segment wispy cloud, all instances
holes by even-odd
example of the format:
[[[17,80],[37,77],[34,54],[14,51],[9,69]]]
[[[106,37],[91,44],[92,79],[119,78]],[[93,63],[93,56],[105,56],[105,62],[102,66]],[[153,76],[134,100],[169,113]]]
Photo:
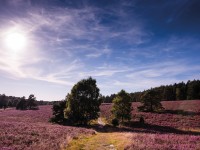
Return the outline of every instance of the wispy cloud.
[[[58,86],[65,86],[69,89],[75,83],[81,79],[90,76],[95,77],[103,93],[106,94],[117,92],[122,88],[131,92],[145,89],[163,84],[167,84],[198,77],[199,69],[199,59],[197,58],[200,46],[198,38],[173,34],[165,36],[159,36],[168,32],[164,30],[162,33],[158,27],[159,37],[151,27],[156,24],[151,25],[148,21],[153,18],[140,18],[147,10],[142,10],[138,15],[138,4],[134,1],[119,1],[112,5],[107,5],[103,7],[99,7],[95,4],[90,5],[89,2],[80,3],[80,7],[72,7],[71,5],[61,6],[59,1],[41,1],[7,0],[4,4],[9,5],[8,9],[0,9],[0,68],[1,76],[8,78],[26,80],[26,79],[39,82],[43,81]],[[5,34],[10,30],[20,32],[26,36],[28,43],[26,49],[19,53],[13,53],[4,46]],[[166,2],[160,5],[153,14],[159,10],[166,9],[173,4]],[[178,10],[171,13],[172,21],[178,17],[181,10]],[[147,12],[154,9],[155,6],[150,5]],[[195,65],[194,61],[198,62]],[[166,18],[170,17],[168,14]]]
[[[2,58],[2,63],[6,63],[7,67],[4,66],[0,69],[14,70],[8,72],[16,77],[31,78],[41,80],[45,80],[55,82],[60,84],[65,83],[64,79],[56,79],[59,77],[54,74],[55,70],[51,69],[47,70],[46,68],[55,67],[55,64],[51,63],[45,63],[45,61],[50,62],[54,59],[61,60],[57,65],[62,66],[60,70],[65,70],[64,66],[67,66],[66,63],[62,64],[66,58],[70,61],[77,59],[76,55],[84,55],[88,58],[97,58],[103,56],[103,55],[108,56],[112,53],[113,49],[110,46],[108,41],[119,38],[122,40],[130,42],[131,41],[136,44],[142,44],[141,37],[145,36],[143,29],[139,25],[135,24],[130,28],[122,28],[126,25],[121,25],[120,21],[116,25],[120,27],[120,30],[116,30],[111,26],[106,26],[101,23],[101,18],[100,16],[103,10],[93,7],[86,7],[81,9],[69,8],[61,8],[55,7],[49,10],[42,8],[32,9],[26,12],[26,17],[12,17],[12,20],[9,20],[7,26],[14,27],[22,27],[28,36],[33,46],[29,48],[32,52],[36,48],[37,50],[32,57],[34,57],[31,60],[20,57],[20,60],[13,60],[7,57]],[[84,73],[82,74],[94,74],[94,76],[109,75],[119,71],[111,70],[107,71],[101,70],[96,71]],[[27,66],[31,68],[26,69],[32,72],[29,74],[24,72],[24,70]],[[114,14],[119,17],[123,17],[121,12]],[[67,77],[67,73],[62,75]],[[11,1],[12,4],[15,5],[15,3]],[[41,63],[41,66],[36,65]],[[2,28],[1,28],[1,30],[7,30]],[[3,52],[5,50],[1,48]],[[27,57],[31,57],[29,54]],[[74,64],[68,64],[69,66]],[[43,72],[43,77],[41,73],[41,72]],[[31,62],[32,66],[29,65]],[[37,60],[34,58],[37,57]],[[48,48],[48,50],[44,50]]]
[[[105,84],[100,86],[102,86],[103,92],[107,93],[108,90],[111,89],[116,93],[117,92],[121,89],[124,89],[130,92],[136,91],[140,91],[154,87],[162,85],[167,85],[183,81],[185,82],[188,80],[192,79],[196,76],[197,77],[200,71],[200,69],[199,65],[192,65],[185,62],[187,61],[181,60],[182,61],[178,60],[179,61],[170,62],[166,62],[166,61],[158,63],[154,63],[147,65],[142,65],[134,69],[134,67],[131,69],[124,72],[118,76],[114,76],[108,80],[103,83]]]

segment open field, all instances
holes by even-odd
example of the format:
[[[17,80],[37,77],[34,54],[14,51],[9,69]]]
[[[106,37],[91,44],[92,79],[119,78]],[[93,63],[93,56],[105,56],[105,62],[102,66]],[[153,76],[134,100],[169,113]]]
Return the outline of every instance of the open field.
[[[48,121],[50,116],[52,112],[51,110],[51,106],[41,106],[39,110],[31,110],[21,111],[13,109],[0,110],[0,150],[20,150],[24,149],[45,150],[51,150],[64,149],[70,140],[77,137],[77,136],[94,134],[94,130],[82,128],[63,126],[49,123]]]
[[[162,113],[153,113],[137,112],[137,108],[141,103],[133,103],[132,105],[133,109],[132,113],[133,119],[132,118],[133,124],[127,131],[123,131],[124,135],[128,134],[128,138],[126,138],[129,143],[123,146],[127,149],[132,149],[136,150],[141,149],[157,150],[162,149],[171,149],[176,150],[174,149],[189,150],[199,150],[200,148],[200,102],[199,100],[195,100],[191,101],[166,101],[162,103],[166,110]],[[110,110],[112,106],[111,104],[103,104],[101,107],[101,113],[102,117],[107,118],[111,116]],[[137,126],[136,122],[138,121],[140,116],[143,116],[147,125],[143,127]],[[130,141],[131,138],[131,143]]]
[[[13,109],[0,110],[0,150],[9,150],[36,149],[41,150],[45,149],[52,150],[67,149],[65,150],[88,149],[110,150],[118,149],[141,150],[139,149],[158,150],[178,149],[185,150],[200,150],[200,116],[199,112],[200,108],[200,101],[178,101],[174,102],[162,102],[166,110],[164,113],[151,113],[137,112],[137,107],[141,103],[133,103],[133,109],[132,114],[133,118],[131,126],[116,128],[106,125],[103,127],[95,126],[87,127],[92,129],[83,128],[77,127],[63,126],[49,123],[48,121],[52,114],[51,106],[41,106],[39,110],[31,110],[21,111]],[[110,115],[111,104],[101,104],[101,120],[104,122]],[[136,123],[141,115],[145,118],[146,126],[138,126]]]
[[[200,128],[200,100],[190,100],[188,101],[163,101],[162,104],[165,109],[166,110],[162,113],[157,113],[139,112],[137,111],[137,107],[141,105],[140,104],[139,102],[132,103],[132,109],[133,107],[132,116],[132,121],[138,121],[139,117],[142,116],[144,117],[146,123],[156,125],[163,126],[167,126],[177,128]],[[101,113],[102,117],[107,118],[109,118],[111,116],[111,112],[110,112],[112,105],[113,104],[105,104],[101,105]]]

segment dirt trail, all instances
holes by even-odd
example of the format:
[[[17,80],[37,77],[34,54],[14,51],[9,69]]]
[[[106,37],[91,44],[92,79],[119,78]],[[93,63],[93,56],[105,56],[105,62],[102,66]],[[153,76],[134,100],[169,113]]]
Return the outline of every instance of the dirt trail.
[[[67,148],[67,150],[103,150],[123,150],[130,142],[131,133],[127,133],[113,132],[111,133],[98,133],[95,135],[94,135],[87,137],[80,137],[71,141],[71,142]]]
[[[80,150],[78,149],[85,150],[123,150],[125,146],[129,144],[130,142],[131,133],[126,132],[120,133],[122,132],[98,132],[94,135],[93,135],[86,137],[86,136],[75,138],[77,139],[73,139],[67,148],[67,150]],[[104,128],[105,124],[106,125],[102,120],[101,118],[98,118],[98,123],[100,128]]]

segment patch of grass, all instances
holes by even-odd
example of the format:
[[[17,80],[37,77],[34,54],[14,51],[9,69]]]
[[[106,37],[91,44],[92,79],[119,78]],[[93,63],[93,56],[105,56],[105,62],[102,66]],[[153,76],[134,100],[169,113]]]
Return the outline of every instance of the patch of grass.
[[[73,139],[69,144],[67,148],[67,150],[101,150],[112,149],[123,150],[126,145],[129,144],[129,137],[128,133],[124,133],[115,132],[111,133],[97,133],[96,135],[86,136],[81,136],[77,139]]]
[[[200,128],[180,128],[180,130],[185,131],[198,132],[200,132]]]

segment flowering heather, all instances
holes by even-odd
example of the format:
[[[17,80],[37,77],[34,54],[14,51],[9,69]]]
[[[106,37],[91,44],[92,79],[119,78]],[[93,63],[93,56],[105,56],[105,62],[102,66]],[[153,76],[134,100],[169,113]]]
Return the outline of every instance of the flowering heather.
[[[165,113],[157,113],[137,112],[137,108],[141,103],[133,103],[132,105],[133,109],[132,114],[133,119],[131,120],[134,122],[139,121],[139,116],[143,116],[147,125],[143,127],[132,126],[129,135],[130,143],[124,149],[130,150],[134,149],[135,150],[143,150],[141,149],[150,150],[200,150],[200,116],[199,112],[200,108],[200,100],[194,101],[174,101],[162,102],[162,103],[166,110],[172,110]],[[113,104],[102,104],[100,108],[101,108],[101,115],[106,118],[109,118],[111,115],[110,111]],[[177,113],[177,110],[182,110],[181,113]],[[186,113],[180,114],[183,112],[189,112],[188,114]]]
[[[141,105],[139,104],[141,103],[137,102],[132,103],[133,111],[132,110],[132,115],[133,121],[138,121],[139,117],[142,116],[144,117],[146,123],[151,124],[163,126],[167,126],[177,128],[200,128],[200,100],[190,100],[188,101],[166,101],[162,102],[163,107],[167,110],[171,110],[173,112],[159,113],[139,112],[137,111],[137,107]],[[106,118],[108,118],[111,116],[111,112],[110,112],[112,105],[113,104],[102,104],[100,108],[101,110],[101,115]],[[184,112],[186,112],[186,114],[176,113],[176,110],[181,110]],[[188,115],[187,113],[188,111]]]
[[[200,148],[200,136],[185,135],[169,134],[158,134],[140,133],[133,133],[130,135],[131,143],[128,145],[127,145],[125,149],[128,150],[143,150],[141,149],[150,150],[199,150]]]
[[[51,150],[55,150],[65,148],[69,141],[75,137],[84,134],[92,134],[95,132],[92,130],[82,128],[63,126],[58,125],[49,123],[48,121],[51,116],[52,112],[51,110],[51,106],[41,106],[39,110],[31,110],[21,111],[13,109],[0,110],[0,150],[17,150],[26,149]]]

